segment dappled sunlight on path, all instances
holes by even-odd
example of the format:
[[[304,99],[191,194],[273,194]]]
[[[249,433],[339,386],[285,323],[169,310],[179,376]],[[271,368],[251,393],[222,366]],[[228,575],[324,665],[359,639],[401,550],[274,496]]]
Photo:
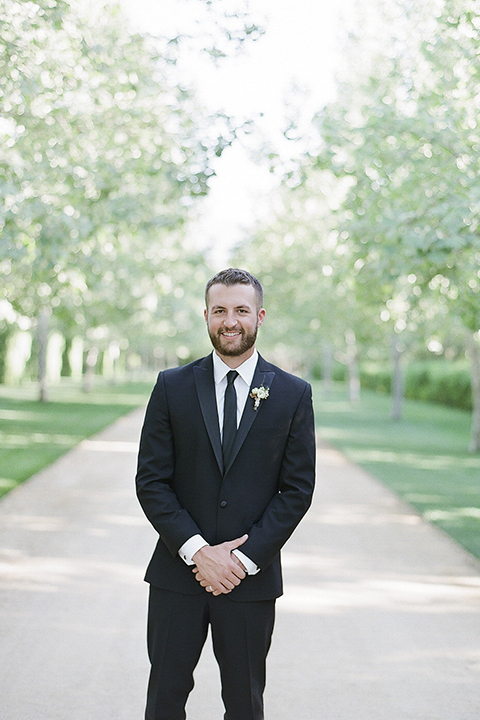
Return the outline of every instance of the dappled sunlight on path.
[[[324,582],[317,588],[307,585],[289,585],[288,593],[279,604],[280,611],[301,613],[305,612],[322,614],[327,613],[335,614],[344,613],[357,608],[376,608],[401,609],[405,611],[434,613],[454,612],[467,612],[478,613],[480,602],[480,582],[473,583],[467,578],[462,579],[463,583],[454,578],[440,584],[433,578],[424,577],[407,580],[388,579],[356,582],[353,587],[351,583],[333,582]]]

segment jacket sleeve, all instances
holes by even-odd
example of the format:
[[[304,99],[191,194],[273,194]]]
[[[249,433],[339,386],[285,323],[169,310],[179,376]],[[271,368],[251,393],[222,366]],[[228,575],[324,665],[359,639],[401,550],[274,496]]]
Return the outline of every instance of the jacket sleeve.
[[[176,555],[180,547],[193,535],[201,534],[199,528],[190,515],[180,504],[172,486],[175,469],[175,450],[169,415],[164,377],[161,372],[148,404],[141,434],[136,479],[137,496],[146,516],[160,536],[172,555]]]
[[[268,567],[293,532],[311,504],[315,481],[315,434],[311,386],[307,383],[292,420],[279,475],[279,490],[270,501],[259,521],[250,530],[248,539],[240,549],[262,569]]]

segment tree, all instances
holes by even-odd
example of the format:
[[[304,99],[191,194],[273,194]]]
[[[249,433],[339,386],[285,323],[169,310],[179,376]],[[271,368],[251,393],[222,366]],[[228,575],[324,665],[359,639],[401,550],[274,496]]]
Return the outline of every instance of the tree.
[[[234,138],[236,129],[222,113],[210,117],[198,107],[192,94],[179,82],[174,63],[176,43],[130,33],[117,7],[97,11],[93,20],[85,19],[67,3],[44,0],[29,3],[0,0],[0,18],[3,23],[0,60],[0,87],[5,115],[0,126],[0,186],[3,202],[0,210],[2,295],[11,309],[41,331],[40,348],[45,348],[49,317],[60,323],[65,333],[86,333],[88,328],[109,323],[128,325],[128,317],[141,317],[149,296],[161,288],[161,278],[169,274],[184,245],[184,226],[197,198],[208,192],[208,179],[213,173],[212,162]],[[41,397],[46,398],[45,381],[41,373]],[[40,352],[40,369],[46,364]]]
[[[343,86],[338,102],[327,108],[321,117],[321,132],[325,141],[320,164],[333,170],[339,178],[350,178],[351,185],[343,206],[343,231],[348,233],[352,262],[362,265],[357,281],[367,284],[374,277],[377,285],[405,290],[409,278],[414,278],[408,301],[412,307],[418,297],[435,293],[448,305],[450,313],[473,335],[480,328],[478,262],[480,255],[478,220],[479,177],[477,168],[480,137],[477,124],[480,75],[478,64],[478,16],[475,2],[446,0],[441,15],[423,21],[420,34],[413,31],[408,46],[393,42],[388,45],[389,51],[379,53],[364,79]],[[480,450],[480,434],[473,424],[472,449]],[[480,397],[474,396],[475,416],[480,418]]]
[[[442,6],[389,1],[376,3],[353,25],[356,32],[347,39],[344,53],[349,74],[339,85],[338,99],[320,112],[314,129],[303,143],[307,148],[300,162],[293,162],[285,169],[284,184],[275,201],[278,207],[240,257],[253,258],[275,282],[283,331],[304,353],[311,322],[350,338],[349,350],[344,359],[354,359],[358,345],[368,357],[383,356],[379,347],[391,346],[397,375],[393,385],[398,389],[392,415],[400,418],[402,397],[401,356],[404,349],[412,353],[429,343],[433,336],[457,335],[456,326],[464,326],[472,359],[472,385],[476,389],[480,372],[475,361],[480,320],[478,299],[480,249],[478,235],[479,176],[478,171],[478,103],[479,94],[478,37],[478,3],[468,0],[445,0]],[[329,194],[338,200],[329,209],[326,201],[320,218],[306,208],[318,199],[318,183],[329,176]],[[480,450],[480,396],[474,391],[474,417],[471,448]],[[311,317],[312,307],[318,311],[318,299],[332,295],[336,297],[321,320]],[[331,269],[327,288],[320,269],[328,264]],[[289,127],[289,137],[299,135]],[[268,322],[262,336],[268,337]]]
[[[350,380],[351,399],[355,402],[358,397],[358,357],[364,338],[371,333],[370,319],[362,315],[356,297],[354,274],[347,272],[346,246],[343,238],[332,223],[332,215],[342,194],[334,177],[328,172],[309,172],[305,166],[294,181],[290,176],[274,199],[269,217],[256,228],[251,240],[240,245],[232,261],[241,265],[246,264],[258,273],[266,289],[267,321],[262,328],[262,343],[269,346],[270,351],[282,363],[309,371],[320,366],[327,387],[330,379],[333,355],[347,366]]]

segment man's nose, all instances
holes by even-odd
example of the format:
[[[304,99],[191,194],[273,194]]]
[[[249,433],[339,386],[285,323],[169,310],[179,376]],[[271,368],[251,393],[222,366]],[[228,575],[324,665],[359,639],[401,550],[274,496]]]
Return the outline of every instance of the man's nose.
[[[225,326],[230,328],[235,327],[236,323],[237,325],[237,320],[235,315],[232,311],[232,313],[227,313],[227,314],[224,319],[224,324]]]

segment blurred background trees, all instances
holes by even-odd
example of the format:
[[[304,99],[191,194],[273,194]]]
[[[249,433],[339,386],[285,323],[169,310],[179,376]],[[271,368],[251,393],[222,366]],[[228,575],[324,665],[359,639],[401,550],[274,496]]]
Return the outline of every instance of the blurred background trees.
[[[479,160],[480,130],[479,3],[465,0],[417,4],[393,1],[369,4],[370,15],[365,16],[366,3],[358,3],[353,32],[345,41],[345,74],[339,79],[337,99],[321,110],[314,121],[317,145],[312,151],[312,132],[295,173],[286,175],[280,203],[276,198],[270,217],[238,257],[251,257],[277,276],[274,285],[276,314],[283,308],[286,322],[300,330],[291,350],[302,363],[322,362],[322,342],[335,348],[337,358],[349,370],[352,389],[357,388],[355,358],[363,360],[363,383],[396,391],[392,417],[400,419],[405,380],[401,356],[409,360],[470,358],[472,394],[467,402],[474,410],[471,450],[480,450],[479,340],[480,314]],[[430,398],[465,406],[463,360],[454,391],[447,389],[450,368]],[[421,397],[421,379],[407,379],[407,391]],[[393,360],[393,371],[385,369],[388,356]]]
[[[229,119],[220,113],[210,116],[199,107],[191,93],[179,84],[175,69],[175,53],[179,51],[174,39],[147,38],[130,32],[120,10],[113,6],[98,9],[88,18],[64,1],[14,2],[0,1],[2,28],[0,63],[0,88],[3,112],[0,124],[0,182],[2,202],[0,221],[1,325],[4,375],[20,376],[22,360],[30,354],[18,335],[27,331],[33,333],[40,370],[41,398],[45,399],[47,367],[56,372],[47,360],[50,331],[57,332],[57,345],[66,351],[63,364],[84,365],[84,359],[69,360],[71,353],[85,353],[86,368],[93,368],[103,353],[110,364],[131,346],[133,355],[170,362],[188,357],[196,331],[198,308],[186,296],[186,285],[199,299],[208,273],[202,256],[186,241],[184,226],[197,199],[206,193],[212,162],[236,135]]]
[[[351,400],[356,402],[361,384],[394,393],[392,417],[400,419],[403,393],[474,409],[471,450],[480,450],[479,294],[480,290],[480,127],[479,0],[356,1],[342,41],[343,63],[334,100],[318,111],[309,124],[296,125],[296,111],[305,100],[300,90],[291,92],[284,133],[292,148],[289,158],[277,156],[265,142],[256,162],[272,164],[272,188],[257,221],[230,255],[230,263],[249,267],[265,284],[268,318],[261,331],[261,350],[289,367],[324,379],[326,388],[333,378],[349,378]],[[155,38],[131,32],[121,11],[111,5],[84,16],[74,4],[51,0],[24,2],[0,0],[1,23],[0,218],[0,374],[5,382],[33,374],[33,357],[40,359],[42,396],[47,392],[44,377],[104,371],[113,376],[119,367],[157,367],[186,361],[209,349],[201,319],[203,284],[213,272],[208,251],[196,244],[192,222],[200,211],[199,200],[208,193],[216,159],[242,135],[242,124],[220,112],[206,112],[176,71],[183,38]],[[226,13],[219,2],[209,4],[210,19],[223,27],[216,44],[208,32],[198,44],[217,60],[261,33],[242,5]]]

